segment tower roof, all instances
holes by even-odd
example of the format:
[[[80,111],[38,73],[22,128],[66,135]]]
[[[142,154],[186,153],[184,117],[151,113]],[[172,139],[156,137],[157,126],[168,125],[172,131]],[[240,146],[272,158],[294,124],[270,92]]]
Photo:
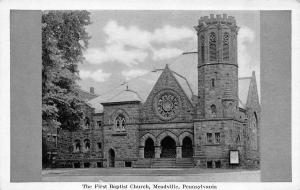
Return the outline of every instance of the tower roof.
[[[214,14],[210,14],[210,17],[206,16],[200,17],[199,21],[199,25],[204,24],[210,24],[219,23],[217,22],[231,25],[236,25],[236,21],[234,17],[232,16],[227,16],[227,14],[223,14],[223,15],[218,14],[215,16]]]

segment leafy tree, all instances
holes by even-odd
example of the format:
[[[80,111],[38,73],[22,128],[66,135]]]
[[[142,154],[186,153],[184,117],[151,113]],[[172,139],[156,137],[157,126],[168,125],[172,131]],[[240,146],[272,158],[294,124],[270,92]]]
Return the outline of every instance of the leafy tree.
[[[42,168],[45,168],[49,166],[51,162],[48,158],[48,149],[45,137],[43,135],[42,138]]]
[[[82,107],[83,102],[78,95],[79,87],[77,84],[79,77],[78,65],[84,61],[83,52],[88,46],[89,35],[86,31],[86,26],[91,23],[89,15],[91,14],[86,11],[47,11],[42,13],[42,112],[43,126],[59,126],[63,129],[74,130],[78,128],[83,114],[81,107]]]

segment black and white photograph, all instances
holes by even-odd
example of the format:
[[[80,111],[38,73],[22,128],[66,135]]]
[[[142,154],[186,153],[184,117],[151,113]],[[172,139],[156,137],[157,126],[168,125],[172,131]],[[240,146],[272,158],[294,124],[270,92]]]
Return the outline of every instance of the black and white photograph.
[[[69,175],[98,175],[93,180],[106,179],[116,181],[132,179],[140,181],[249,181],[257,181],[260,177],[259,137],[261,113],[259,96],[260,48],[259,11],[44,11],[42,15],[42,106],[43,115],[43,175],[45,180],[73,180],[72,177],[62,177]]]
[[[199,190],[212,189],[216,190],[249,189],[300,190],[300,148],[298,106],[300,102],[300,78],[298,74],[300,55],[300,0],[281,1],[277,0],[233,0],[225,1],[183,0],[112,0],[108,1],[56,0],[0,0],[0,124],[0,189],[9,190],[27,189],[120,190]]]

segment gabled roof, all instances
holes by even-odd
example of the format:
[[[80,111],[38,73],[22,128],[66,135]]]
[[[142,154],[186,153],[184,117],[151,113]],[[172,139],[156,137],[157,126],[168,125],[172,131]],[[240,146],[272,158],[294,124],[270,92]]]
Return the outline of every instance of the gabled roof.
[[[92,93],[88,92],[87,92],[83,90],[79,89],[78,94],[81,99],[85,101],[88,101],[97,97],[99,95],[95,94]]]
[[[142,102],[142,98],[140,97],[138,93],[132,90],[128,89],[128,85],[127,88],[127,89],[122,91],[111,98],[104,102],[102,103],[111,103],[128,102]]]
[[[156,69],[147,74],[140,77],[136,80],[133,80],[127,83],[128,86],[122,85],[108,93],[99,96],[87,102],[95,108],[96,113],[100,113],[103,111],[103,107],[101,103],[115,102],[134,101],[139,101],[143,103],[147,98],[159,77],[162,73],[164,69]],[[190,101],[194,95],[193,91],[192,86],[184,76],[170,69],[170,70],[177,81]]]

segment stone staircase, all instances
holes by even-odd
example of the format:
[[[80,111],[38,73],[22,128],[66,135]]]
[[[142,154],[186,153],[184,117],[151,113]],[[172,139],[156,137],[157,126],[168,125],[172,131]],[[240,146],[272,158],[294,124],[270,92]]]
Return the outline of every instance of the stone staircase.
[[[176,167],[179,168],[190,168],[194,167],[193,158],[177,158],[176,161]]]
[[[153,160],[152,168],[175,168],[176,166],[176,162],[175,158],[157,158]]]
[[[193,158],[155,158],[151,159],[140,159],[135,162],[134,161],[133,167],[136,168],[190,168],[194,167],[193,160]]]
[[[138,159],[138,160],[134,162],[132,167],[135,168],[151,168],[152,163],[153,159]]]

